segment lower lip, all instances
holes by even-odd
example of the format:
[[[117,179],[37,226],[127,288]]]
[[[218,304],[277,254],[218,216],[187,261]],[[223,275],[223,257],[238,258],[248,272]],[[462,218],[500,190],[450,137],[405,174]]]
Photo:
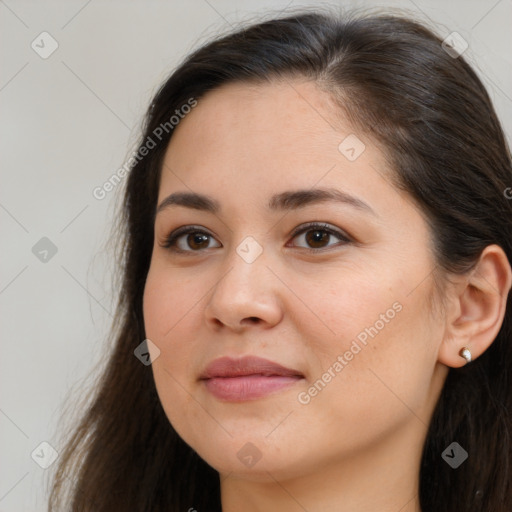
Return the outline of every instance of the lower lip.
[[[227,401],[242,401],[258,399],[286,388],[303,379],[298,376],[275,376],[247,375],[249,376],[231,377],[221,377],[208,379],[204,381],[205,385],[209,392],[219,399]]]

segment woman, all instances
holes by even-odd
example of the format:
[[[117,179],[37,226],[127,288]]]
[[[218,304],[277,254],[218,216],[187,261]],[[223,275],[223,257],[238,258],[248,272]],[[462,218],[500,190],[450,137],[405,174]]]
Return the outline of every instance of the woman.
[[[122,288],[115,348],[85,416],[63,452],[49,509],[92,511],[357,511],[511,511],[512,503],[510,476],[512,411],[512,307],[509,293],[512,281],[512,203],[505,192],[512,184],[511,157],[487,92],[464,58],[417,22],[391,15],[344,18],[309,12],[263,22],[211,42],[190,55],[170,77],[151,102],[144,133],[128,177],[122,222],[125,228]]]

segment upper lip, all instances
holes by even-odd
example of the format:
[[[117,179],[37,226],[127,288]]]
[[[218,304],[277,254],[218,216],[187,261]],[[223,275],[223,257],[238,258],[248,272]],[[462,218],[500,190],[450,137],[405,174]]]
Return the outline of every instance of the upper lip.
[[[209,379],[219,377],[237,377],[251,375],[274,376],[291,376],[304,377],[298,370],[285,367],[275,362],[262,358],[254,356],[245,356],[240,358],[234,359],[230,357],[221,357],[209,363],[201,374],[199,379]]]

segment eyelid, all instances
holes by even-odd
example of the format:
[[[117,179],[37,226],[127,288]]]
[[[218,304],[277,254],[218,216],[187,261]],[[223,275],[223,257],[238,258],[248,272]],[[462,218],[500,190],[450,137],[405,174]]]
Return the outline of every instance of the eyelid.
[[[341,245],[355,244],[356,242],[348,233],[334,226],[325,222],[313,221],[302,224],[296,228],[290,236],[292,240],[298,236],[309,231],[317,230],[320,231],[324,231],[338,238],[338,243],[330,245],[317,249],[312,247],[292,246],[307,252],[314,253],[325,253]],[[288,243],[286,247],[289,247]]]
[[[166,249],[172,250],[179,253],[199,253],[204,251],[193,251],[189,250],[185,251],[180,249],[176,247],[176,242],[179,237],[191,233],[202,233],[216,239],[216,235],[212,234],[209,230],[197,225],[187,225],[176,229],[169,234],[165,236],[163,243],[160,244],[160,246]]]
[[[312,221],[298,226],[290,235],[292,239],[306,231],[315,229],[325,231],[331,234],[335,235],[348,242],[352,242],[353,240],[348,234],[341,230],[327,223],[323,222],[316,221]]]

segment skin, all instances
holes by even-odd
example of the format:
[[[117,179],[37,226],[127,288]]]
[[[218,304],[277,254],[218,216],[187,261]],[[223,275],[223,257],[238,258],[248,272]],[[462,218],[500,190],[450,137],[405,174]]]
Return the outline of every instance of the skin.
[[[217,214],[175,204],[159,211],[155,221],[155,242],[144,294],[144,316],[147,337],[160,349],[152,364],[157,391],[168,419],[180,436],[209,464],[220,473],[223,511],[344,511],[418,512],[420,508],[417,497],[420,456],[431,415],[449,368],[465,365],[458,351],[468,345],[475,359],[492,343],[501,325],[512,280],[509,262],[499,246],[488,246],[471,276],[454,276],[444,282],[445,307],[439,307],[432,276],[435,263],[430,247],[430,235],[424,217],[409,196],[391,186],[384,157],[373,142],[338,115],[329,96],[310,81],[259,85],[229,84],[207,94],[176,128],[165,157],[157,204],[173,192],[195,192],[213,197],[221,205]],[[250,353],[301,371],[305,378],[283,391],[255,400],[236,403],[222,402],[209,393],[198,377],[207,364],[221,356],[237,357]],[[340,202],[326,201],[287,211],[272,211],[266,207],[271,196],[286,191],[332,187],[367,202],[375,214]],[[356,353],[306,405],[298,399],[349,350],[354,339],[397,303],[402,308]],[[186,233],[180,239],[181,254],[163,246],[169,233],[186,224],[200,227],[196,230],[209,235],[200,249]],[[332,235],[311,246],[311,231],[292,236],[295,228],[315,220],[348,235],[348,243]],[[357,159],[351,162],[337,148],[348,134],[355,134],[367,147]],[[264,252],[249,264],[236,250],[248,235],[254,238]],[[249,442],[248,454],[262,457],[250,468],[236,455]]]

